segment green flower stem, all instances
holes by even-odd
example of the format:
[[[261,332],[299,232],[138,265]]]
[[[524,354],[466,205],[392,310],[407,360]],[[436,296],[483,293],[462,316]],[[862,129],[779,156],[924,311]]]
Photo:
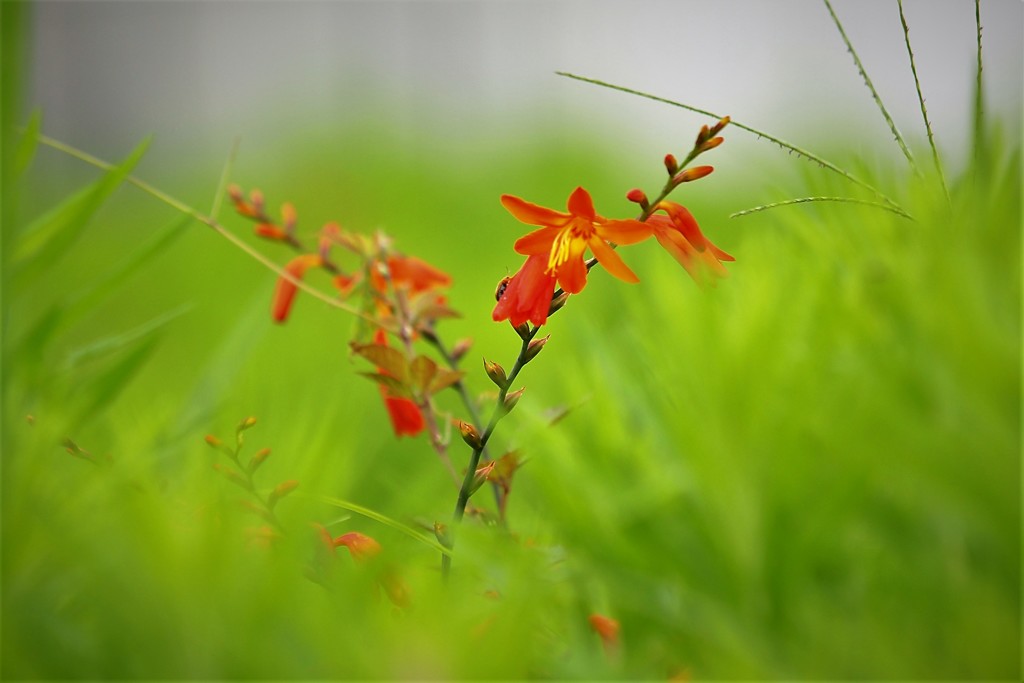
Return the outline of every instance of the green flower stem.
[[[506,382],[504,387],[500,388],[491,417],[485,430],[480,436],[480,442],[472,451],[469,463],[457,500],[453,516],[454,523],[458,524],[464,516],[481,456],[498,423],[508,412],[505,406],[505,401],[509,388],[523,368],[530,360],[527,356],[529,345],[540,329],[540,325],[531,328],[524,334],[520,335],[522,341],[519,353],[514,365],[508,373]],[[446,578],[449,574],[452,556],[445,554],[442,559],[442,573]],[[454,542],[454,536],[447,541],[449,550],[453,548]]]

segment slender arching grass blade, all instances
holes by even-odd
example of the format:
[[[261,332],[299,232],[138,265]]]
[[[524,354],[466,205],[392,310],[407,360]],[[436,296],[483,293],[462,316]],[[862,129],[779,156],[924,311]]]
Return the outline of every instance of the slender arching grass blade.
[[[436,551],[450,556],[451,551],[435,540],[411,527],[364,506],[342,499],[325,495],[309,495],[313,499],[355,513],[383,524],[427,545]]]
[[[878,197],[900,215],[910,217],[900,205],[873,186],[832,163],[809,151],[796,146],[760,130],[732,119],[729,125],[751,133],[803,158],[842,176],[851,182],[869,191]],[[721,115],[689,105],[641,91],[568,72],[558,71],[557,75],[642,97],[717,119],[723,118]]]
[[[823,0],[826,7],[856,65],[857,69],[869,90],[876,104],[892,133],[901,150],[915,172],[919,172],[915,161],[903,138],[873,84],[864,66],[833,9],[829,0]]]
[[[891,206],[883,203],[854,198],[833,196],[810,196],[769,203],[732,213],[729,217],[734,218],[748,215],[770,209],[790,205],[818,202],[826,202],[856,204],[874,207],[888,211],[909,219],[907,214]]]
[[[145,152],[149,144],[149,139],[145,139],[119,166],[108,166],[106,174],[94,183],[76,193],[31,223],[17,239],[13,247],[12,260],[19,276],[28,276],[36,274],[71,248],[81,235],[88,223],[103,203],[129,176],[131,171]],[[43,142],[43,136],[36,137]]]

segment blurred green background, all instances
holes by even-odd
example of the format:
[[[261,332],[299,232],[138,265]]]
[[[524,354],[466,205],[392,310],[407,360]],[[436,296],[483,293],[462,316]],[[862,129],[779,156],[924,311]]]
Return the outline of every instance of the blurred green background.
[[[864,193],[732,127],[709,159],[717,173],[677,193],[713,241],[737,257],[729,278],[703,291],[652,241],[621,252],[642,282],[629,287],[600,272],[550,325],[551,342],[520,378],[528,392],[492,442],[526,457],[510,501],[510,534],[470,522],[460,530],[452,581],[442,586],[437,551],[393,527],[323,502],[318,495],[347,499],[411,527],[449,519],[456,494],[424,439],[394,440],[375,386],[354,374],[365,367],[347,355],[355,320],[301,293],[288,325],[273,325],[269,313],[274,275],[213,232],[131,187],[122,187],[32,259],[22,258],[32,221],[102,173],[42,146],[24,172],[15,174],[13,125],[25,126],[31,96],[15,108],[17,63],[23,92],[37,92],[32,62],[33,12],[4,5],[3,448],[3,678],[452,678],[803,679],[1019,679],[1020,652],[1020,107],[992,108],[975,143],[967,118],[947,144],[963,151],[946,157],[951,203],[941,193],[920,134],[911,135],[924,178],[917,178],[891,155],[885,130],[853,143],[844,118],[791,122],[799,141],[886,191],[917,219],[854,205],[807,204],[729,220],[733,211],[792,196]],[[288,119],[278,103],[258,113],[231,171],[235,183],[264,190],[271,208],[294,201],[305,236],[332,219],[355,231],[387,230],[399,247],[453,274],[450,302],[464,316],[441,327],[445,340],[475,339],[465,363],[471,392],[487,392],[480,356],[511,366],[519,340],[490,317],[495,283],[520,265],[510,245],[524,230],[496,201],[505,192],[558,208],[577,184],[589,189],[603,215],[630,215],[627,189],[660,187],[664,152],[682,153],[704,119],[646,101],[665,130],[637,123],[638,99],[551,78],[568,98],[463,125],[447,105],[410,114],[417,99],[351,87],[371,99],[338,121]],[[219,122],[183,138],[140,113],[125,129],[75,133],[60,109],[52,132],[43,106],[42,128],[115,162],[152,130],[158,135],[137,173],[204,212],[210,208],[232,137]],[[239,505],[245,494],[212,470],[219,456],[203,442],[207,433],[231,440],[236,423],[250,414],[259,421],[246,435],[245,457],[266,446],[273,454],[255,477],[261,487],[296,478],[301,488],[276,508],[287,533],[268,551],[246,534],[259,521]],[[374,536],[413,594],[411,609],[400,612],[378,596],[371,573],[341,554],[324,580],[313,523]],[[609,659],[586,622],[593,612],[621,621],[622,652]],[[224,209],[221,220],[281,264],[291,253],[248,237],[250,225]],[[602,103],[599,123],[572,107],[575,98]],[[100,462],[75,459],[62,445],[68,437]],[[833,43],[847,78],[858,83],[839,42]],[[441,407],[464,418],[455,396],[444,396]],[[970,12],[959,28],[970,44],[974,29]]]

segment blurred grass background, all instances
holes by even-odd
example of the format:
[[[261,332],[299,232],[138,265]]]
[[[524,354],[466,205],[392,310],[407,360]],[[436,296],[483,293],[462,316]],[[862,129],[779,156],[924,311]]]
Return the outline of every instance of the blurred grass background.
[[[728,152],[738,130],[714,154],[717,173],[679,193],[712,239],[738,259],[718,287],[700,291],[654,242],[622,251],[642,282],[628,287],[596,271],[586,291],[550,322],[551,341],[522,377],[528,393],[496,435],[497,446],[518,449],[527,458],[511,497],[511,536],[469,523],[460,532],[452,584],[441,586],[435,550],[389,527],[317,500],[318,493],[354,501],[407,524],[449,519],[455,492],[424,441],[393,439],[375,386],[356,376],[346,346],[354,320],[302,294],[287,326],[269,321],[273,275],[209,230],[129,187],[113,192],[68,251],[29,274],[12,266],[25,224],[77,185],[97,179],[99,171],[63,165],[45,148],[5,198],[3,321],[3,678],[665,678],[685,671],[697,679],[1019,679],[1020,669],[1020,112],[1007,130],[989,120],[982,154],[952,178],[949,207],[931,177],[921,180],[867,151],[836,142],[825,156],[841,159],[900,200],[918,221],[847,204],[792,207],[729,221],[728,213],[775,197],[852,192],[812,167],[766,148],[764,161]],[[488,391],[479,356],[511,365],[518,339],[489,318],[496,281],[520,265],[510,243],[524,231],[496,201],[503,191],[558,208],[578,183],[590,189],[604,215],[631,214],[625,190],[660,185],[663,152],[540,123],[530,134],[431,140],[375,119],[285,136],[238,158],[232,179],[265,190],[270,207],[293,200],[307,235],[328,219],[354,230],[386,229],[401,247],[454,275],[451,302],[465,316],[441,327],[446,339],[475,338],[466,366],[473,391]],[[257,416],[244,452],[273,449],[256,480],[265,487],[297,478],[300,490],[277,507],[287,534],[271,551],[255,545],[245,531],[257,521],[237,504],[245,495],[215,472],[206,433],[229,439],[239,419]],[[320,564],[314,522],[373,535],[410,586],[414,607],[401,614],[378,596],[371,577],[340,555],[324,587],[306,575]],[[162,188],[204,210],[212,203],[217,173],[157,163]],[[622,657],[608,661],[586,619],[597,611],[622,621]],[[77,460],[60,445],[68,437],[102,463]],[[224,223],[244,235],[250,225],[223,211]],[[116,287],[101,284],[134,263]],[[260,244],[281,263],[291,255]]]

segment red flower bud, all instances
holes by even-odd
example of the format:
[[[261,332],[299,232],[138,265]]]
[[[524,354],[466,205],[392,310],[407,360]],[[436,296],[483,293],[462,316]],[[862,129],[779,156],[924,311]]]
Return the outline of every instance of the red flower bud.
[[[671,154],[666,154],[664,160],[664,164],[667,171],[669,175],[674,175],[678,170],[678,164],[677,160],[675,156]]]
[[[697,166],[685,170],[677,174],[673,179],[673,184],[678,185],[686,182],[690,182],[704,177],[713,172],[714,168],[711,166]]]

